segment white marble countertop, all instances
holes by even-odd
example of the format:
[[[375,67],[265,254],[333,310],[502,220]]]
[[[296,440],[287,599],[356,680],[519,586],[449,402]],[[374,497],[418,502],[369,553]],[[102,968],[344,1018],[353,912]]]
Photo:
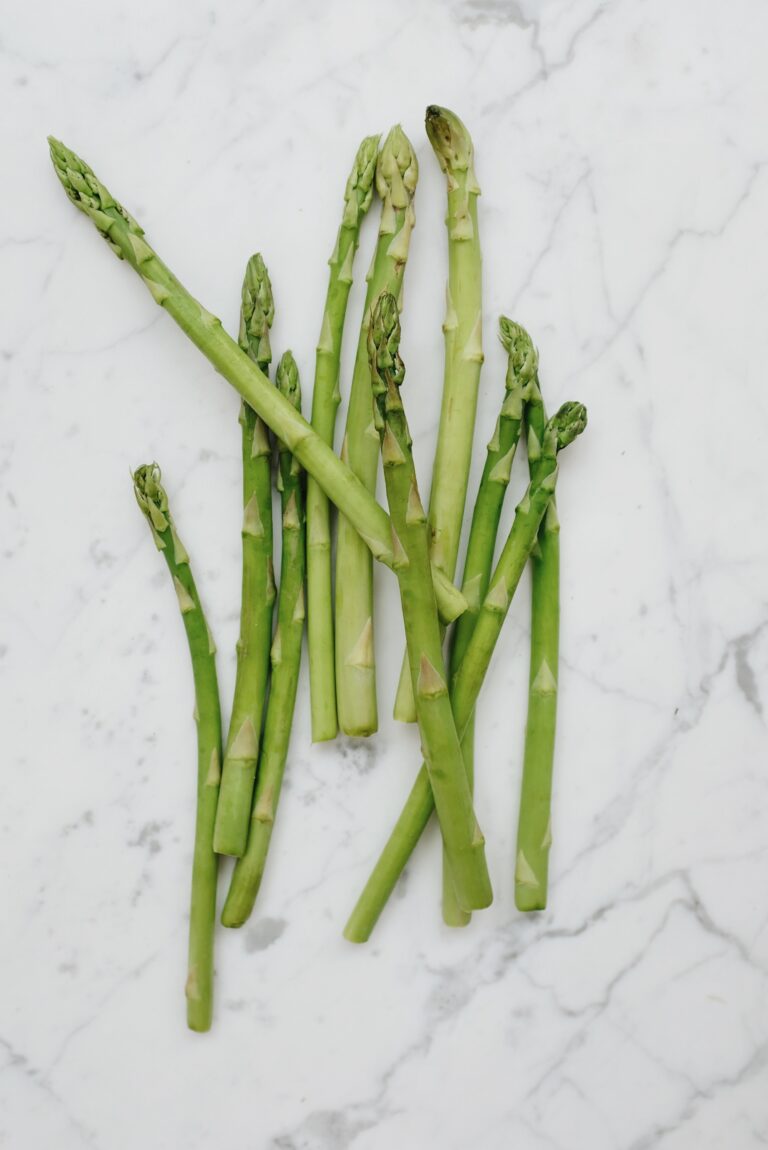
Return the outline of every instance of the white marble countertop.
[[[768,335],[767,7],[761,3],[433,0],[138,4],[45,1],[6,11],[0,53],[4,115],[0,270],[2,585],[0,637],[5,765],[1,780],[0,1145],[21,1148],[324,1150],[757,1150],[768,1139],[768,739],[768,534],[765,529]],[[166,261],[208,307],[235,325],[244,260],[256,248],[266,254],[277,297],[274,348],[293,347],[308,386],[344,178],[359,138],[399,119],[419,149],[421,176],[403,327],[410,417],[426,487],[442,370],[443,182],[422,129],[423,108],[433,100],[457,109],[475,135],[485,257],[486,347],[475,476],[499,400],[504,363],[493,332],[502,309],[535,334],[549,404],[576,397],[590,406],[589,432],[563,459],[559,497],[564,568],[563,647],[550,910],[527,919],[514,911],[512,868],[526,690],[527,586],[520,588],[480,708],[478,810],[487,836],[497,901],[464,932],[440,924],[438,838],[423,844],[368,947],[346,945],[340,931],[418,765],[417,736],[387,717],[402,645],[399,628],[380,628],[381,733],[371,741],[310,747],[305,673],[273,853],[255,918],[242,932],[219,933],[216,1027],[205,1039],[185,1031],[183,997],[195,747],[187,654],[165,573],[134,504],[128,467],[159,459],[217,636],[224,701],[231,692],[239,594],[238,401],[66,201],[49,165],[44,136],[51,131],[79,151],[142,223]],[[381,611],[397,618],[395,581],[380,572]],[[361,271],[376,229],[372,217],[364,231]]]

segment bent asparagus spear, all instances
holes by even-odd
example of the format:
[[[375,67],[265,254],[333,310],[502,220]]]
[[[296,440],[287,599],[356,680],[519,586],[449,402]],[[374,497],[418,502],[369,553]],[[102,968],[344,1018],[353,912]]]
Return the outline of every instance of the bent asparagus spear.
[[[237,647],[237,668],[229,730],[226,743],[213,846],[218,853],[241,857],[246,847],[268,676],[274,600],[271,451],[266,425],[245,400],[241,405],[243,485],[242,576],[240,631]],[[243,285],[239,339],[240,346],[266,375],[272,356],[268,333],[275,313],[269,276],[261,255],[257,253],[248,262]]]
[[[533,344],[523,329],[502,316],[499,327],[501,340],[508,354],[508,364],[505,382],[505,394],[493,436],[487,447],[487,456],[474,507],[464,567],[462,589],[468,604],[467,610],[455,625],[451,639],[449,666],[452,679],[460,666],[473,632],[478,612],[487,592],[493,566],[493,559],[500,516],[522,425],[524,405],[535,383],[537,359]],[[449,869],[443,860],[443,918],[447,925],[462,926],[469,922],[469,915],[457,904]],[[472,788],[474,780],[474,718],[472,716],[462,739],[462,752]]]
[[[368,278],[368,286],[351,387],[342,456],[370,493],[375,491],[378,468],[379,445],[373,419],[367,337],[371,309],[382,292],[386,290],[401,298],[403,277],[415,220],[413,202],[418,175],[415,152],[399,124],[390,131],[383,145],[376,165],[376,187],[382,202],[378,241]],[[336,553],[336,600],[335,604],[336,680],[339,725],[345,734],[364,737],[377,731],[378,723],[373,628],[373,577],[371,556],[351,523],[342,515],[338,519]]]
[[[221,728],[219,695],[215,662],[215,646],[203,612],[187,553],[176,532],[157,463],[138,468],[133,477],[136,500],[150,527],[156,545],[162,552],[172,577],[187,637],[191,657],[195,692],[195,717],[198,735],[197,806],[190,909],[187,989],[187,1025],[194,1031],[207,1031],[211,1027],[213,1004],[213,962],[218,858],[213,849],[214,822],[219,789],[221,753]]]
[[[311,423],[324,442],[332,447],[337,410],[341,399],[339,381],[341,347],[348,299],[352,281],[353,262],[359,241],[361,223],[371,204],[379,138],[378,134],[362,141],[345,189],[343,217],[330,261],[330,274],[319,341],[317,347]],[[307,601],[312,738],[314,742],[334,739],[338,731],[335,676],[330,503],[322,488],[312,477],[308,477],[306,500],[307,530]]]
[[[232,385],[278,437],[284,441],[308,473],[314,476],[329,498],[345,516],[378,560],[391,567],[393,562],[388,515],[361,482],[283,396],[273,386],[222,328],[220,319],[206,310],[183,286],[148,243],[139,224],[111,195],[84,161],[58,141],[48,137],[55,172],[71,201],[88,216],[115,254],[136,270],[152,296],[221,374]],[[459,616],[466,606],[462,595],[440,571],[433,567],[432,573],[440,614],[446,624]]]
[[[391,518],[394,567],[398,579],[422,748],[458,903],[468,910],[489,906],[492,896],[484,849],[484,840],[473,811],[467,775],[450,703],[442,650],[442,638],[429,571],[428,523],[419,496],[409,434],[400,394],[405,371],[399,355],[400,325],[396,299],[384,292],[373,309],[368,340],[375,420],[381,442],[382,460]]]
[[[447,222],[449,265],[444,323],[445,347],[444,379],[440,419],[429,503],[430,553],[433,563],[451,579],[455,576],[471,461],[480,374],[483,361],[481,255],[478,227],[477,199],[481,192],[474,172],[474,152],[470,134],[460,119],[447,109],[432,105],[426,111],[426,132],[447,181]],[[404,661],[394,707],[394,717],[402,722],[414,722],[416,715],[408,664]]]
[[[282,552],[276,628],[271,650],[272,672],[269,698],[246,851],[236,864],[222,915],[223,926],[239,927],[247,920],[252,910],[261,884],[278,804],[288,751],[299,676],[305,609],[304,591],[305,553],[304,474],[284,443],[278,440],[279,474],[282,514]],[[300,411],[301,399],[298,369],[289,350],[282,357],[276,373],[277,388]]]
[[[515,519],[477,617],[474,631],[452,684],[451,699],[457,732],[462,736],[471,717],[511,600],[536,539],[538,530],[555,487],[557,475],[557,453],[581,433],[586,425],[586,409],[579,403],[568,403],[547,423],[543,439],[540,462],[535,481],[530,484],[516,511]],[[366,942],[435,807],[426,766],[422,765],[402,812],[345,927],[344,936],[352,942]]]

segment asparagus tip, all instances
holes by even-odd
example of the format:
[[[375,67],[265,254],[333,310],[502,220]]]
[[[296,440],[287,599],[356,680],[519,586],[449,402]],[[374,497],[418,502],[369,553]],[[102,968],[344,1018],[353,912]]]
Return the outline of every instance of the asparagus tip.
[[[426,110],[425,123],[427,135],[443,171],[448,172],[468,171],[472,168],[473,154],[473,145],[469,131],[457,115],[448,109],[437,105],[429,105]]]
[[[361,216],[365,215],[370,207],[373,194],[373,186],[376,170],[380,139],[380,133],[363,139],[358,149],[352,169],[346,185],[345,197],[344,225],[357,228]]]
[[[133,472],[133,482],[136,499],[141,511],[153,526],[157,526],[158,513],[162,516],[167,518],[168,512],[168,502],[167,495],[161,481],[161,470],[157,462],[142,465]]]
[[[587,409],[582,403],[572,401],[564,403],[550,420],[546,430],[555,436],[556,444],[556,450],[560,451],[574,441],[585,429],[587,425]]]
[[[270,277],[262,255],[258,252],[251,256],[247,264],[242,287],[241,317],[239,339],[240,346],[264,371],[271,362],[272,354],[269,337],[269,331],[274,319],[274,301]]]
[[[399,388],[404,380],[405,370],[399,351],[401,328],[397,301],[390,292],[382,292],[372,310],[368,333],[368,353],[373,393],[377,396],[385,394],[390,386]]]
[[[508,379],[508,388],[514,380],[525,386],[533,381],[537,377],[539,362],[538,353],[528,332],[519,324],[502,315],[499,320],[499,337],[509,357],[512,379]]]
[[[376,185],[378,194],[383,201],[391,200],[392,206],[398,209],[406,208],[414,195],[418,178],[418,162],[412,145],[399,123],[390,130],[378,155],[376,167]]]
[[[276,386],[283,396],[299,411],[301,406],[301,395],[299,371],[291,350],[285,350],[279,362],[276,373]]]

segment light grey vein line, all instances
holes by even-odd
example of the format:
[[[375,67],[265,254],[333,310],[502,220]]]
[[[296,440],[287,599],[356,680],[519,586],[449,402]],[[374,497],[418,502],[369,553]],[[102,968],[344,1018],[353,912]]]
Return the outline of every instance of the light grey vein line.
[[[591,170],[588,164],[583,170],[565,196],[560,206],[552,219],[551,225],[543,246],[536,255],[517,290],[513,298],[512,305],[513,311],[517,309],[519,301],[525,292],[530,286],[539,268],[551,250],[562,219],[580,189],[588,179]]]
[[[72,1114],[64,1100],[51,1086],[47,1080],[22,1052],[6,1039],[0,1036],[0,1048],[5,1049],[8,1054],[9,1062],[0,1073],[13,1070],[24,1075],[27,1081],[32,1082],[36,1088],[55,1102],[60,1107],[73,1130],[79,1137],[84,1145],[91,1147],[98,1147],[96,1134]]]
[[[138,64],[134,65],[133,78],[138,81],[152,80],[163,65],[183,46],[189,44],[198,44],[201,40],[205,41],[206,37],[201,35],[181,35],[172,40],[170,44],[157,55],[154,61],[146,67],[142,67]]]
[[[145,323],[138,327],[134,328],[103,345],[93,345],[89,347],[53,346],[49,345],[45,346],[45,355],[72,356],[85,356],[96,355],[115,350],[125,344],[144,335],[162,320],[162,314],[157,314]]]
[[[583,861],[622,833],[627,818],[631,816],[635,808],[637,795],[663,760],[670,758],[680,740],[697,726],[709,701],[714,683],[727,667],[734,643],[739,643],[740,638],[726,642],[719,660],[713,669],[703,675],[695,692],[688,694],[687,702],[679,707],[675,716],[653,746],[640,760],[632,771],[628,782],[609,804],[593,820],[594,831],[588,844],[570,860],[571,872]],[[759,624],[758,630],[767,624]]]
[[[70,1045],[75,1038],[90,1027],[100,1016],[103,1009],[128,983],[137,979],[148,969],[157,958],[160,952],[156,951],[136,966],[122,974],[108,991],[101,998],[92,1014],[86,1019],[75,1027],[65,1036],[53,1058],[44,1073],[42,1081],[49,1086],[51,1077],[65,1055]]]
[[[673,256],[684,241],[692,239],[718,239],[722,237],[750,198],[756,184],[768,164],[768,161],[762,160],[753,165],[745,187],[739,195],[721,223],[712,229],[685,227],[678,229],[666,246],[661,260],[648,277],[633,301],[615,325],[611,333],[596,354],[574,372],[572,378],[577,378],[599,362],[628,327],[646,298],[668,270]]]
[[[550,64],[547,60],[539,41],[540,25],[538,21],[532,21],[529,26],[533,29],[530,47],[539,58],[540,66],[536,74],[508,96],[489,102],[481,108],[482,116],[503,114],[511,110],[519,100],[542,84],[548,82],[551,76],[569,67],[576,59],[576,48],[581,40],[600,20],[608,10],[609,5],[600,4],[585,22],[574,31],[562,57]]]
[[[595,687],[598,692],[605,696],[618,698],[650,708],[658,713],[666,712],[670,709],[664,704],[646,696],[635,694],[618,685],[609,686],[593,675],[584,670],[571,660],[560,654],[560,663],[569,673]]]
[[[704,1102],[712,1101],[723,1091],[741,1084],[768,1066],[768,1040],[755,1049],[753,1053],[736,1073],[716,1080],[712,1085],[706,1088],[694,1088],[694,1093],[685,1103],[673,1120],[664,1124],[656,1124],[648,1133],[637,1139],[629,1146],[627,1150],[657,1150],[669,1135],[678,1132],[683,1125],[695,1117]]]

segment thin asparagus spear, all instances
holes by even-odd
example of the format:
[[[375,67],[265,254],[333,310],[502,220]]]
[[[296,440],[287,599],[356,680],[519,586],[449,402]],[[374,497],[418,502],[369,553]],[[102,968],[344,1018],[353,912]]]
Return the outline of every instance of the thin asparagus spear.
[[[49,143],[55,172],[71,201],[88,216],[118,258],[124,259],[140,276],[152,296],[219,372],[230,383],[278,437],[284,440],[307,472],[319,482],[328,497],[347,518],[377,559],[391,568],[393,562],[388,515],[349,469],[223,330],[220,319],[207,311],[180,283],[147,242],[142,229],[77,155],[50,136]],[[432,575],[442,620],[447,623],[460,616],[466,605],[462,595],[438,569],[433,567]]]
[[[452,580],[456,569],[471,461],[480,374],[483,361],[481,257],[476,203],[480,192],[474,170],[474,152],[470,134],[460,119],[447,109],[432,105],[426,109],[426,132],[447,181],[448,208],[446,218],[449,259],[445,317],[443,327],[445,338],[445,364],[441,411],[429,504],[430,554],[433,562]],[[404,658],[394,708],[394,718],[404,722],[415,722],[416,712],[410,675]]]
[[[516,511],[515,519],[476,620],[475,628],[452,684],[451,699],[456,728],[461,737],[464,733],[472,713],[513,595],[530,553],[536,542],[537,533],[555,486],[557,475],[557,452],[571,442],[586,427],[586,410],[581,404],[568,403],[548,422],[543,439],[540,464],[535,482],[531,483]],[[345,927],[344,936],[352,942],[365,942],[368,938],[435,807],[426,766],[422,765],[403,810]]]
[[[305,553],[304,475],[285,443],[278,441],[279,474],[282,514],[282,546],[280,584],[277,613],[278,619],[271,650],[272,676],[247,848],[236,864],[222,915],[222,924],[227,927],[243,926],[252,911],[261,883],[274,824],[288,751],[298,682],[305,611],[304,593]],[[276,375],[277,388],[300,411],[301,399],[298,369],[289,350],[282,356]]]
[[[353,261],[358,246],[361,223],[371,204],[379,138],[377,134],[362,141],[345,189],[344,210],[334,251],[329,261],[330,275],[319,341],[317,346],[311,424],[324,441],[332,447],[337,410],[340,400],[339,375],[342,340],[348,298],[352,282]],[[314,742],[334,739],[337,733],[333,613],[330,503],[317,481],[307,477],[307,599],[312,738]]]
[[[524,404],[535,385],[537,358],[532,342],[524,330],[504,317],[500,317],[500,338],[508,354],[508,364],[505,382],[505,395],[492,439],[487,446],[487,456],[474,508],[464,567],[462,588],[469,608],[457,622],[452,634],[449,664],[452,680],[460,666],[473,632],[478,611],[487,591],[493,566],[493,558],[501,511],[519,438],[523,417]],[[470,917],[457,903],[449,868],[444,857],[443,874],[443,918],[447,925],[466,926]],[[462,751],[472,789],[474,756],[474,717],[471,717],[462,740]]]
[[[415,222],[413,201],[419,169],[413,148],[400,126],[394,127],[387,136],[376,164],[376,187],[382,202],[379,236],[368,280],[368,286],[351,387],[342,456],[370,493],[375,491],[378,466],[379,443],[373,423],[367,344],[367,334],[371,308],[384,290],[400,298],[411,233]],[[335,621],[336,654],[336,685],[339,726],[346,735],[368,736],[378,729],[373,628],[373,578],[371,557],[353,525],[342,515],[337,526]]]
[[[532,611],[528,708],[517,839],[515,877],[515,900],[518,910],[525,911],[544,909],[547,903],[549,851],[551,843],[551,802],[559,669],[559,593],[560,569],[559,524],[554,496],[539,530],[538,543],[531,556]],[[541,459],[540,444],[547,419],[536,376],[526,411],[530,473],[532,478],[537,474]]]
[[[439,623],[429,571],[429,544],[426,518],[419,496],[408,428],[399,392],[405,371],[399,355],[400,323],[395,296],[384,292],[373,309],[368,341],[375,419],[381,442],[383,468],[391,518],[395,573],[399,584],[410,667],[413,679],[422,748],[458,901],[469,910],[489,906],[492,894],[485,857],[484,840],[473,811],[469,787],[448,692]]]
[[[158,464],[139,467],[133,477],[136,500],[150,527],[156,546],[162,551],[172,577],[187,637],[191,657],[195,692],[195,717],[198,735],[197,806],[191,890],[187,980],[185,989],[188,1027],[196,1031],[208,1031],[212,1023],[217,869],[218,860],[213,848],[213,831],[219,789],[221,754],[221,728],[219,694],[215,662],[215,645],[204,615],[186,551],[177,534],[170,512]]]
[[[266,425],[244,400],[241,407],[243,483],[242,578],[240,633],[237,645],[237,669],[229,731],[225,751],[213,846],[218,853],[240,857],[246,848],[268,676],[274,600],[271,453]],[[274,317],[274,304],[268,272],[260,254],[256,253],[248,262],[243,285],[239,339],[240,346],[266,375],[272,356],[268,333]]]

